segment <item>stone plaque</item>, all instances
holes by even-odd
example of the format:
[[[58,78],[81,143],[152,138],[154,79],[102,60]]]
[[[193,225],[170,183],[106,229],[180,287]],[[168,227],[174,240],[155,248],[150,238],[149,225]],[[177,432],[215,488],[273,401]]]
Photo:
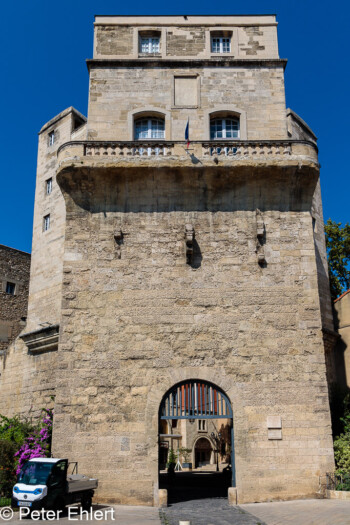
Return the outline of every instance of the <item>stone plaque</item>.
[[[271,428],[280,429],[282,428],[281,417],[279,416],[268,416],[267,419],[267,428]]]
[[[268,429],[268,439],[271,440],[282,440],[282,431],[278,429]]]
[[[190,76],[186,77],[180,76],[182,77],[174,77],[174,102],[175,106],[186,106],[184,107],[193,106],[197,106],[198,102],[197,77]]]

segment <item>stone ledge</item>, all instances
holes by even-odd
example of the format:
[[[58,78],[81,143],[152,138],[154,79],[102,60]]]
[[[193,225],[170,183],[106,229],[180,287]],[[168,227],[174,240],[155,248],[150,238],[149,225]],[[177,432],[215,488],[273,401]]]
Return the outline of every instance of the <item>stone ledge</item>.
[[[223,57],[211,59],[205,58],[201,59],[195,58],[188,59],[180,58],[158,58],[160,57],[145,58],[141,57],[136,59],[105,58],[99,59],[87,59],[86,62],[89,72],[91,68],[107,67],[105,66],[114,67],[152,67],[150,68],[159,67],[169,68],[180,67],[199,68],[204,66],[209,67],[269,67],[283,67],[284,70],[287,64],[287,59],[239,59],[232,57],[229,58]]]
[[[326,490],[326,498],[329,499],[335,499],[346,500],[350,500],[350,491],[342,491],[330,490]]]
[[[30,353],[37,354],[50,351],[54,351],[58,350],[59,330],[59,325],[57,324],[55,325],[51,325],[19,336],[25,343]]]

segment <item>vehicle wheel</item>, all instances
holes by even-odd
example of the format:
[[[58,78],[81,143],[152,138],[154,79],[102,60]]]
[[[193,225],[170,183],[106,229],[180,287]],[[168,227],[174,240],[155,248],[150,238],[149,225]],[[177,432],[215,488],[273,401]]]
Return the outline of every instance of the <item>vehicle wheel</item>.
[[[60,497],[56,499],[54,509],[56,512],[59,511],[64,511],[65,507],[65,503],[63,499],[63,498]]]
[[[81,505],[83,510],[88,511],[91,509],[92,505],[92,498],[93,497],[89,496],[83,499],[82,500]]]

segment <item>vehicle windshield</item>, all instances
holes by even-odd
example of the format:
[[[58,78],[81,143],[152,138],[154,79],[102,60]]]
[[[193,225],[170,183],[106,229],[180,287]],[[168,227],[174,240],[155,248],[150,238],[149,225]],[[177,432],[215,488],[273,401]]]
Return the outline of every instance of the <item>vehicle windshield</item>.
[[[28,461],[24,466],[20,472],[17,479],[17,483],[22,483],[28,485],[45,485],[54,463],[35,462]]]

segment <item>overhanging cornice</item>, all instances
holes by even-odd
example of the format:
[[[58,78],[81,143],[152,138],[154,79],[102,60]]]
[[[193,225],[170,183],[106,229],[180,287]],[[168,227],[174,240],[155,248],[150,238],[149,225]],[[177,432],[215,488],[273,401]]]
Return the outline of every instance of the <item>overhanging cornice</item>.
[[[281,67],[285,68],[287,64],[287,59],[238,59],[234,58],[196,59],[185,59],[179,58],[173,59],[153,58],[135,58],[125,59],[113,58],[87,59],[86,62],[89,72],[92,68],[108,67],[113,68],[131,67],[136,68],[152,68],[156,67],[161,68],[176,67],[191,68],[214,67],[239,67],[250,68],[263,67],[274,68]]]
[[[31,353],[34,354],[50,351],[54,351],[58,349],[59,331],[59,325],[55,324],[30,332],[23,334],[19,336],[24,342]]]

